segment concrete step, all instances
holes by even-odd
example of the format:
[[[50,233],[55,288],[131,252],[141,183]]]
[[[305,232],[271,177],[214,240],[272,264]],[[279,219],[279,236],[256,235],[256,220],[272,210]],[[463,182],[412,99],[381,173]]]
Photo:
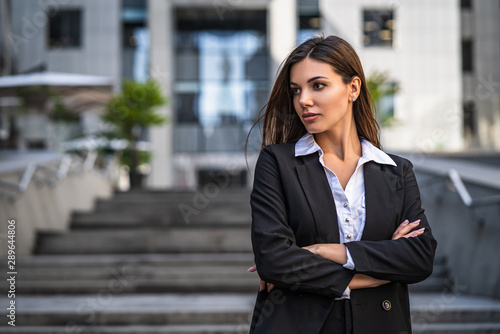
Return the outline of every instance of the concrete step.
[[[69,296],[39,296],[21,295],[16,299],[17,311],[16,325],[27,333],[36,333],[35,329],[43,326],[58,333],[61,327],[71,327],[86,330],[90,333],[120,333],[124,326],[135,329],[144,328],[145,332],[156,333],[160,325],[167,332],[178,326],[176,330],[187,330],[188,326],[197,326],[190,329],[203,330],[209,324],[218,330],[222,329],[219,325],[236,326],[241,329],[246,329],[249,323],[256,293],[246,294],[129,294],[107,291],[102,291],[97,294]],[[415,333],[440,333],[500,333],[500,300],[483,297],[454,294],[433,293],[435,294],[411,294],[410,298],[412,314],[412,322]],[[15,332],[3,323],[0,327],[0,332]],[[0,298],[0,307],[5,307],[7,301],[5,297]],[[211,333],[202,331],[198,333]]]
[[[98,200],[95,205],[94,211],[101,212],[121,212],[118,210],[127,210],[127,212],[144,212],[151,211],[154,213],[168,213],[176,211],[179,212],[189,210],[211,211],[226,210],[244,211],[246,213],[250,213],[250,200],[248,199],[238,201],[232,200],[216,201],[211,201],[196,203],[189,203],[181,200],[171,201],[154,199],[148,200],[143,200],[123,199],[121,200],[113,199],[107,200]]]
[[[128,294],[106,290],[97,294],[66,296],[42,296],[22,295],[16,298],[16,325],[21,326],[65,326],[69,324],[81,326],[105,326],[150,325],[198,325],[209,324],[213,325],[236,324],[248,324],[255,300],[255,294],[168,294],[155,293],[145,294]],[[6,301],[5,297],[1,297],[0,304],[3,308]],[[4,327],[0,327],[1,332]]]
[[[91,266],[95,268],[104,267],[104,268],[115,267],[119,267],[125,265],[148,265],[160,267],[168,267],[172,266],[181,267],[208,265],[244,266],[253,261],[253,254],[249,252],[241,253],[208,253],[154,254],[116,254],[82,255],[68,255],[64,254],[54,255],[43,255],[19,256],[17,267],[22,269],[27,268],[46,268]]]
[[[201,206],[205,207],[225,205],[237,205],[250,207],[250,194],[245,194],[244,196],[240,196],[232,194],[226,196],[212,197],[200,197],[195,194],[194,195],[184,196],[181,195],[168,197],[162,196],[146,196],[148,195],[141,196],[102,198],[96,200],[96,206],[105,206],[111,204],[125,204],[130,203],[144,205],[162,205],[174,207],[181,205],[190,205],[197,207]]]
[[[136,200],[140,201],[157,200],[161,200],[178,202],[182,202],[188,204],[207,202],[249,202],[251,193],[249,189],[217,189],[214,187],[207,187],[207,188],[194,191],[184,190],[177,191],[173,190],[150,190],[146,189],[142,190],[136,190],[125,192],[116,192],[112,198],[116,200]]]
[[[237,334],[248,333],[249,329],[249,325],[241,324],[214,325],[208,324],[200,325],[162,325],[158,326],[140,325],[116,326],[75,326],[74,328],[80,334]],[[48,334],[68,334],[68,326],[30,326],[19,328],[4,328],[0,327],[0,333],[30,334],[39,333]]]
[[[248,273],[247,269],[253,265],[253,255],[249,253],[229,253],[197,254],[120,254],[98,255],[50,255],[28,256],[18,258],[18,285],[24,293],[33,294],[53,294],[64,293],[68,294],[93,293],[107,288],[111,284],[119,286],[120,291],[129,293],[158,292],[254,292],[258,285],[259,279],[257,273]],[[432,276],[425,281],[410,286],[411,291],[440,292],[445,290],[443,286],[442,278]]]
[[[105,291],[111,287],[111,289],[125,293],[229,293],[249,293],[257,291],[259,285],[259,281],[257,277],[250,277],[246,279],[222,278],[224,279],[205,279],[201,281],[197,279],[144,279],[126,276],[123,278],[117,275],[117,278],[102,280],[95,280],[49,281],[23,281],[16,284],[20,290],[31,295],[46,295],[63,294],[67,295],[84,294],[94,294],[100,291]]]
[[[251,251],[250,232],[250,227],[239,224],[212,226],[195,226],[191,225],[136,229],[112,228],[73,230],[65,233],[45,232],[38,235],[35,253],[40,254],[99,254],[122,253],[159,253],[170,252],[179,253],[184,252],[188,253],[201,252],[246,252]]]
[[[56,280],[91,280],[108,279],[112,277],[112,269],[126,271],[126,274],[137,278],[158,279],[196,279],[201,280],[216,279],[222,279],[225,277],[229,277],[233,279],[248,278],[249,274],[246,270],[251,264],[249,263],[245,266],[234,267],[236,266],[208,265],[184,267],[180,266],[162,267],[143,265],[132,265],[128,264],[123,266],[103,268],[95,268],[91,266],[66,267],[50,268],[23,268],[19,267],[19,272],[18,277],[23,281]]]
[[[257,274],[247,272],[248,268],[253,265],[253,255],[249,253],[219,253],[215,254],[143,254],[89,255],[46,255],[19,257],[18,262],[18,280],[17,285],[23,293],[34,294],[67,294],[96,293],[111,288],[118,290],[123,293],[168,292],[187,292],[191,293],[222,292],[254,292],[258,289],[259,279]]]
[[[486,324],[500,324],[500,300],[487,297],[467,295],[460,291],[444,291],[440,293],[412,293],[411,297],[412,323],[421,327],[432,324],[475,324],[479,323]]]
[[[500,334],[500,323],[466,323],[468,324],[460,323],[442,323],[438,324],[414,324],[412,328],[414,333],[431,334]]]
[[[145,325],[111,326],[71,326],[81,334],[237,334],[248,333],[249,325],[243,324],[215,325],[205,324],[200,325],[161,325],[157,326]],[[418,325],[413,325],[413,332],[421,334],[500,334],[500,324],[490,323],[492,324],[434,324],[422,326]],[[6,333],[29,334],[41,333],[46,334],[68,334],[68,326],[39,326],[9,327],[3,328],[0,325],[0,333]]]
[[[183,214],[183,213],[177,210],[173,210],[169,213],[135,212],[128,212],[123,211],[104,213],[93,212],[89,213],[75,212],[72,216],[71,229],[96,229],[114,227],[127,227],[131,228],[149,226],[199,224],[197,225],[231,224],[251,225],[251,215],[241,210],[225,209],[227,210],[207,211],[202,211]]]

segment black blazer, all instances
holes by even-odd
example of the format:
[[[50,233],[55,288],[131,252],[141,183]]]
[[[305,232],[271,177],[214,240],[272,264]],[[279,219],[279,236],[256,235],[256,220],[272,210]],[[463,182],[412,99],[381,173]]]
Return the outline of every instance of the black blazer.
[[[354,333],[411,333],[409,301],[407,284],[422,281],[432,273],[433,261],[437,243],[433,237],[421,204],[419,191],[411,164],[408,160],[392,155],[397,167],[369,162],[364,165],[366,216],[365,226],[361,241],[354,241],[346,244],[357,268],[352,271],[301,248],[315,243],[339,243],[339,232],[334,200],[323,168],[316,153],[295,158],[295,143],[266,146],[261,152],[256,166],[253,190],[251,196],[252,218],[252,242],[258,273],[261,279],[274,284],[276,288],[270,293],[263,291],[258,294],[251,326],[251,333],[289,333],[312,334],[319,332],[332,307],[334,299],[341,296],[356,272],[392,282],[375,288],[351,290],[351,298]],[[412,220],[421,219],[419,227],[425,227],[425,233],[417,237],[390,240],[395,229],[406,219]]]

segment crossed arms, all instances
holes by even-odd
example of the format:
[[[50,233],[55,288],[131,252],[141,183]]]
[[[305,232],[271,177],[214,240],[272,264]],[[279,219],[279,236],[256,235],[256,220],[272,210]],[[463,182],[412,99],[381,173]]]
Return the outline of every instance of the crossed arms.
[[[412,283],[420,281],[430,276],[436,244],[420,204],[420,198],[414,175],[410,163],[403,165],[404,199],[402,217],[410,219],[413,223],[406,220],[395,230],[391,240],[369,241],[357,241],[346,244],[317,244],[299,247],[296,242],[294,233],[288,224],[286,207],[278,164],[271,151],[264,149],[257,165],[252,196],[252,239],[255,255],[256,267],[262,280],[261,287],[268,283],[268,287],[275,286],[339,298],[347,287],[354,289],[374,287],[393,281]],[[349,270],[342,266],[346,261],[346,247],[348,248],[356,266],[355,270]],[[420,224],[421,229],[414,230]]]

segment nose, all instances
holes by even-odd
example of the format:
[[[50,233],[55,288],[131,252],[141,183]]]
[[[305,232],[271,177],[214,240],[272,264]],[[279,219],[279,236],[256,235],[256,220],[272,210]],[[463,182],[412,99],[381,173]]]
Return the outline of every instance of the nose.
[[[308,91],[304,89],[304,90],[301,91],[299,98],[299,104],[304,108],[312,106],[313,102],[310,95]]]

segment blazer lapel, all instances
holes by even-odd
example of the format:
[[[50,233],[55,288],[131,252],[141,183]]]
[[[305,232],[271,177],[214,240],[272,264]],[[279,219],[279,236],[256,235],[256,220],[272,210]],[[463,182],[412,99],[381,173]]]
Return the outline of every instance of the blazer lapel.
[[[397,177],[393,174],[383,171],[380,165],[374,162],[367,162],[364,166],[365,200],[366,215],[365,226],[363,231],[362,240],[382,240],[392,235],[392,230],[396,200]]]
[[[317,152],[306,156],[297,157],[298,163],[296,168],[298,176],[300,182],[315,220],[316,228],[319,242],[330,243],[339,243],[340,241],[337,216],[334,199],[324,170],[322,166],[319,162],[319,157]]]

